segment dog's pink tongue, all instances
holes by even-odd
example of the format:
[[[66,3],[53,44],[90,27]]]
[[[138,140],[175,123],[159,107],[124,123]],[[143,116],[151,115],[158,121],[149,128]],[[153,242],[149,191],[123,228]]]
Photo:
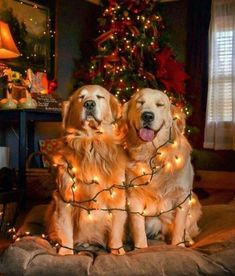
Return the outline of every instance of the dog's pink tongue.
[[[141,128],[139,131],[139,135],[142,140],[147,142],[148,141],[152,141],[154,138],[154,131],[150,129],[146,128]]]

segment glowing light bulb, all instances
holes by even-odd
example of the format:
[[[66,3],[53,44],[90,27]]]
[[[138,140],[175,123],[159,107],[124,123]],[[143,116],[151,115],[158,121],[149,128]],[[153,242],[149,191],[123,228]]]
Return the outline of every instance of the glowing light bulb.
[[[189,204],[190,206],[196,203],[196,199],[195,198],[191,198],[189,201]]]
[[[93,218],[90,212],[88,212],[88,219],[90,220],[94,219]]]
[[[113,197],[117,194],[116,193],[115,191],[110,191],[110,197],[113,198],[115,198]]]
[[[15,232],[15,228],[14,227],[10,229],[9,228],[8,233],[12,233]]]
[[[72,190],[75,192],[77,190],[77,186],[72,186]]]
[[[158,152],[158,157],[160,160],[163,159],[165,154],[163,153],[165,152]]]
[[[144,169],[142,169],[142,175],[145,175],[146,173]]]
[[[30,233],[31,232],[27,231],[26,230],[25,235],[30,235]]]
[[[165,165],[167,170],[170,170],[172,166],[173,165],[169,162],[167,162],[166,165]]]
[[[70,178],[70,182],[74,183],[76,179],[72,177]]]
[[[194,244],[193,240],[190,240],[189,243],[189,245],[193,245]]]
[[[93,183],[99,183],[99,178],[96,176],[94,176],[92,180]]]
[[[143,216],[146,216],[147,214],[147,212],[145,208],[142,213]]]
[[[178,146],[178,142],[177,141],[173,141],[172,146],[172,147],[176,148]]]
[[[180,119],[180,116],[178,114],[174,114],[174,120],[176,120]]]
[[[45,236],[47,235],[43,234],[40,236],[44,239],[47,237]]]
[[[77,168],[75,167],[73,167],[72,170],[75,174],[77,172]]]
[[[175,157],[175,163],[179,165],[181,162],[182,161],[180,157],[176,156]]]

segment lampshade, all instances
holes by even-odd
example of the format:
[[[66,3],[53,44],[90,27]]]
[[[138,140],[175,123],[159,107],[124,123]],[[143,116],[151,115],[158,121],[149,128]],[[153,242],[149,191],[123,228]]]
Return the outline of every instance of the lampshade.
[[[10,31],[8,24],[2,21],[0,21],[0,59],[16,58],[17,57],[21,54],[20,53],[15,44]]]

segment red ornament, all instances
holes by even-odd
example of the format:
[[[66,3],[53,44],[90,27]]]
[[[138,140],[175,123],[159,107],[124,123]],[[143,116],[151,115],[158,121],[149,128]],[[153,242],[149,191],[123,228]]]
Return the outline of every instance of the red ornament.
[[[185,88],[184,81],[190,77],[184,72],[183,68],[183,64],[175,60],[175,57],[172,51],[169,47],[164,47],[156,56],[156,61],[157,65],[156,76],[159,81],[165,86],[166,90],[170,91],[172,90],[179,94],[184,94],[185,90]]]
[[[56,80],[51,80],[53,81],[49,81],[48,86],[48,94],[50,94],[54,93],[57,87],[58,87],[57,82]]]

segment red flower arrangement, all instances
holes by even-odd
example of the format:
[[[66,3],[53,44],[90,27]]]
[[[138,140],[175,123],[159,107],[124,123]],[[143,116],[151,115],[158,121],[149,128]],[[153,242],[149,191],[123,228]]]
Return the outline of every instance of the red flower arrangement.
[[[185,88],[184,81],[190,77],[185,73],[183,68],[183,64],[175,60],[175,57],[172,51],[169,47],[164,47],[156,56],[157,69],[156,72],[156,78],[165,86],[166,90],[170,91],[174,90],[173,91],[179,94],[184,94],[185,90]]]

